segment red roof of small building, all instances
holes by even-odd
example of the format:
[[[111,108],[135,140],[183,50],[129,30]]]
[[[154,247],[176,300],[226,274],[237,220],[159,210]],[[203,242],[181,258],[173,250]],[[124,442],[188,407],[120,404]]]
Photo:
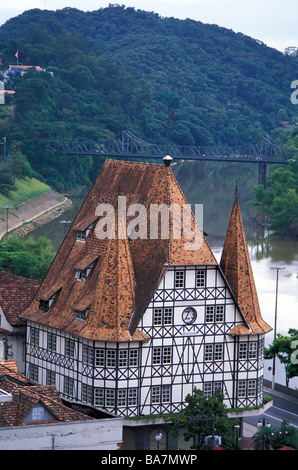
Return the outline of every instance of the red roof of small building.
[[[0,271],[0,306],[4,313],[7,320],[11,326],[18,325],[23,322],[19,318],[19,314],[30,305],[40,285],[40,282],[35,280]]]
[[[12,360],[0,363],[0,389],[12,395],[12,400],[0,402],[0,427],[17,426],[35,423],[24,421],[29,412],[33,409],[38,402],[48,411],[51,418],[43,422],[60,422],[79,421],[93,419],[64,405],[54,385],[42,386],[27,378],[18,372],[16,365]],[[41,424],[38,420],[36,423]]]

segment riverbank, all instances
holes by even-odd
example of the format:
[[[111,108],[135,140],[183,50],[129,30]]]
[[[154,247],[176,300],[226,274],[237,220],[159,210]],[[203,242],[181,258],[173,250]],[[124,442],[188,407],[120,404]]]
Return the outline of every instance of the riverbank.
[[[8,221],[8,237],[15,236],[23,236],[41,226],[60,216],[64,212],[70,208],[72,204],[71,200],[51,189],[50,189],[42,193],[23,202],[19,202],[13,206],[13,204],[9,205],[7,220],[7,211],[1,207],[0,218],[0,240],[6,235],[7,223]]]

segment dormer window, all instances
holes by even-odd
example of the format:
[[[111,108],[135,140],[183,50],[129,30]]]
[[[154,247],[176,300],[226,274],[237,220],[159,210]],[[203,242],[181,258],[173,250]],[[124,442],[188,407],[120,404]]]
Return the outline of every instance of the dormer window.
[[[89,309],[81,310],[75,309],[75,320],[80,321],[85,321],[88,315],[89,311]]]
[[[75,273],[75,278],[76,280],[85,282],[89,275],[98,258],[98,256],[91,256],[91,258],[88,254],[84,259],[79,262],[75,267],[76,272]],[[90,262],[93,258],[94,261]]]
[[[87,236],[86,232],[88,231],[84,230],[85,231],[78,230],[76,233],[76,240],[78,241],[85,242]]]
[[[76,241],[85,242],[92,228],[93,224],[90,225],[90,226],[83,230],[77,230],[76,233]]]
[[[39,304],[39,310],[44,311],[42,312],[47,312],[57,297],[57,294],[59,293],[56,293],[53,295],[48,299],[40,299]]]

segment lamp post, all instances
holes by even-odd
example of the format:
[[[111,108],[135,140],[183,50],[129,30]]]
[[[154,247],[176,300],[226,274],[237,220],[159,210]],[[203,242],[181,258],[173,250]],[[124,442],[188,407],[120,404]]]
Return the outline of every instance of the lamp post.
[[[64,220],[60,221],[60,223],[65,224],[64,227],[65,227],[64,230],[65,235],[66,233],[66,224],[70,224],[71,222],[72,221],[67,221]]]
[[[271,425],[267,418],[263,417],[260,417],[257,424],[258,427],[269,427],[267,428],[271,427]]]
[[[160,432],[158,432],[155,437],[155,439],[157,442],[157,450],[159,450],[159,444],[162,437],[162,433]]]
[[[236,425],[234,426],[235,434],[235,446],[236,450],[238,450],[239,434],[240,429],[240,425]]]
[[[7,253],[8,245],[8,210],[12,208],[13,207],[8,206],[4,206],[1,208],[6,209],[6,251]]]
[[[270,268],[276,270],[276,293],[275,308],[275,312],[274,331],[274,340],[276,339],[277,327],[277,311],[278,293],[279,273],[279,271],[285,269],[285,267],[279,267],[275,266]],[[274,354],[273,359],[272,379],[272,388],[274,391],[275,387],[275,366],[276,358]]]

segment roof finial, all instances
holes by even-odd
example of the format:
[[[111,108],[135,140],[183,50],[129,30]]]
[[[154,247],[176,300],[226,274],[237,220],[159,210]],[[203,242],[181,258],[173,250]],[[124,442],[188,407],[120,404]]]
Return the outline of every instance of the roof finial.
[[[239,193],[237,184],[236,186],[235,189],[235,201],[237,199],[238,200]]]

